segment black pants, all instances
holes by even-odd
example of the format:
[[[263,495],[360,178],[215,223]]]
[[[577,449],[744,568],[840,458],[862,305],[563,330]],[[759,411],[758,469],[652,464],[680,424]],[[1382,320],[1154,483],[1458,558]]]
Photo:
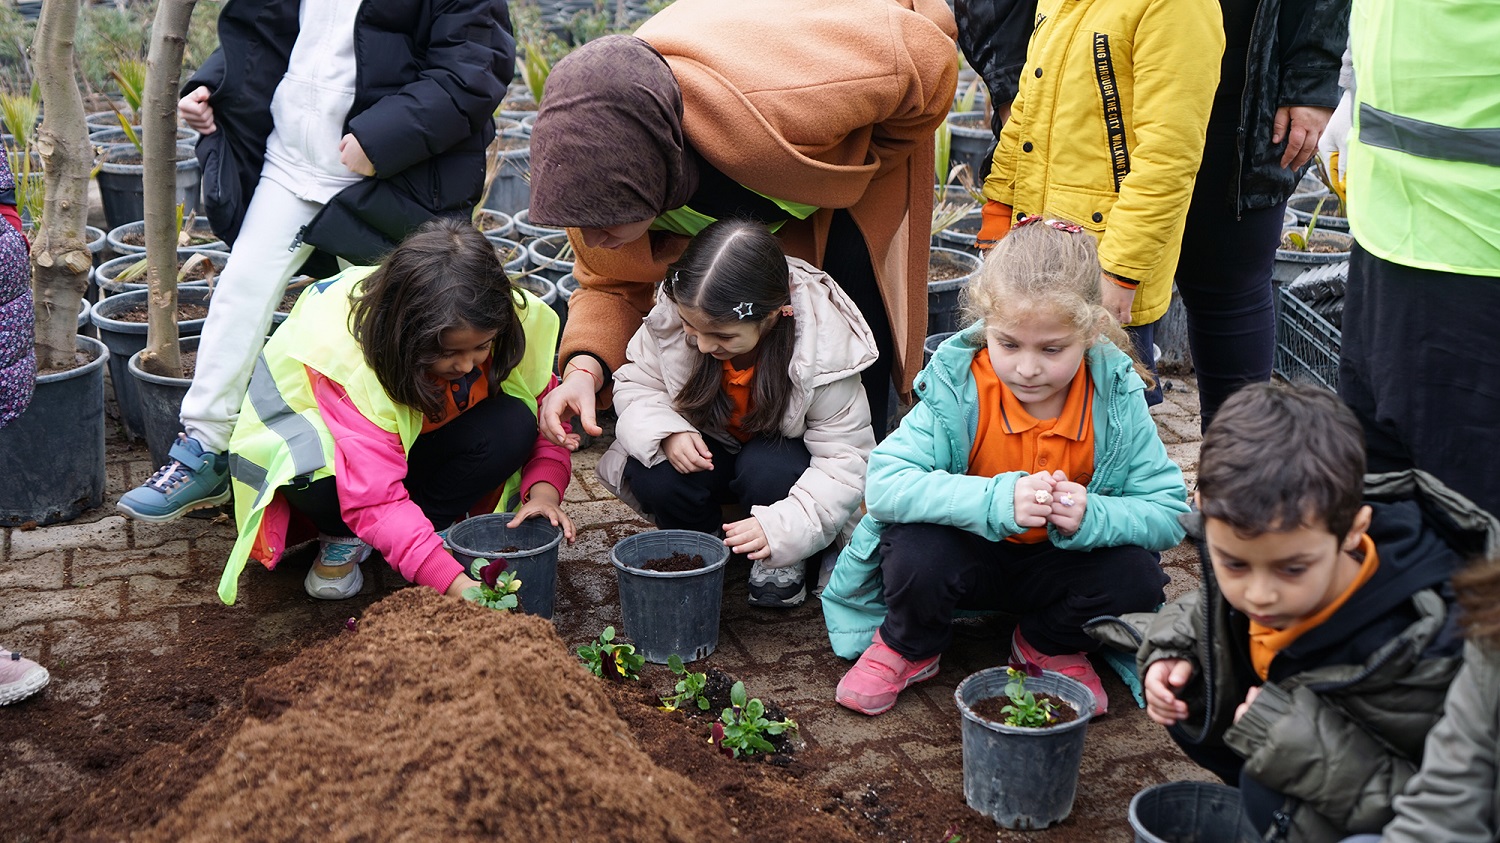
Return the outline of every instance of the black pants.
[[[848,211],[840,208],[833,215],[822,268],[853,301],[872,331],[879,354],[875,363],[860,374],[870,408],[873,430],[877,441],[883,440],[887,432],[893,363],[896,353],[891,327],[867,245]]]
[[[487,495],[504,484],[528,460],[538,432],[537,420],[522,400],[503,394],[486,398],[439,429],[418,436],[408,456],[408,472],[403,482],[410,496],[437,529],[447,528]],[[322,534],[337,536],[355,535],[342,519],[334,477],[325,477],[301,488],[286,486],[280,490],[293,507],[307,516]]]
[[[1031,544],[992,541],[952,526],[927,524],[895,524],[886,528],[879,546],[888,614],[879,632],[885,644],[910,660],[920,660],[943,652],[952,640],[952,616],[956,609],[999,610],[1020,616],[1019,628],[1026,641],[1045,655],[1062,655],[1099,649],[1100,644],[1084,632],[1081,625],[1094,617],[1155,609],[1163,600],[1167,577],[1160,567],[1159,554],[1134,546],[1100,548],[1090,551],[1061,550],[1049,542]]]
[[[736,455],[718,441],[704,437],[713,457],[713,470],[681,474],[667,460],[649,468],[633,458],[628,459],[623,476],[646,512],[654,516],[658,527],[666,529],[686,529],[711,534],[717,533],[723,524],[721,505],[738,503],[751,506],[767,506],[783,500],[810,464],[811,456],[801,439],[757,437],[746,443]]]
[[[1500,343],[1494,336],[1494,316],[1500,313],[1500,278],[1419,269],[1388,262],[1354,245],[1343,319],[1339,374],[1339,394],[1361,420],[1366,439],[1369,472],[1384,472],[1416,467],[1431,473],[1490,513],[1500,513],[1500,355]]]

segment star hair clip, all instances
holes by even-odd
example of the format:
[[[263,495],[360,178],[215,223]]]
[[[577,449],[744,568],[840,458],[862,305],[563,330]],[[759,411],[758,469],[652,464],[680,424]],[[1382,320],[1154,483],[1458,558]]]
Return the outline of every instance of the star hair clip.
[[[734,306],[733,310],[739,319],[742,320],[753,317],[754,304],[748,301],[744,301]]]

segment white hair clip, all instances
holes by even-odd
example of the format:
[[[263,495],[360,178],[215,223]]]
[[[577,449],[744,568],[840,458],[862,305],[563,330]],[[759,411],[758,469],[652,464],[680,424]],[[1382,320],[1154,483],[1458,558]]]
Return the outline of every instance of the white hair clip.
[[[745,300],[736,305],[733,309],[739,319],[742,320],[753,317],[754,304]]]

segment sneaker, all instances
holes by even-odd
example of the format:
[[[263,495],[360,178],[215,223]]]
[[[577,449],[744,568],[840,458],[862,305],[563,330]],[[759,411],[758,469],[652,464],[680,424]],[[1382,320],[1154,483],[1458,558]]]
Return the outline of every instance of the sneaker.
[[[755,559],[752,563],[749,579],[749,604],[762,607],[779,608],[791,608],[801,605],[806,597],[802,562],[785,567],[774,568],[763,565],[761,561]]]
[[[192,510],[220,505],[229,501],[231,497],[227,455],[221,453],[205,452],[197,440],[181,433],[169,452],[170,461],[144,483],[126,493],[117,504],[117,509],[126,515],[141,521],[160,523],[174,521]]]
[[[1099,676],[1092,666],[1086,654],[1082,652],[1068,655],[1044,655],[1026,641],[1018,628],[1013,632],[1011,658],[1017,660],[1024,660],[1080,681],[1093,693],[1096,703],[1095,717],[1106,715],[1108,708],[1108,699]]]
[[[358,594],[364,585],[360,565],[372,552],[371,546],[356,537],[340,537],[319,535],[320,550],[304,581],[305,592],[314,598],[326,600],[343,600]],[[334,568],[348,566],[349,570],[343,576],[332,578],[317,574],[319,566]]]
[[[848,708],[872,716],[880,714],[893,707],[900,692],[911,685],[928,679],[938,673],[940,654],[918,661],[910,661],[885,645],[877,631],[870,646],[839,682],[836,692],[836,702]]]
[[[50,679],[50,673],[39,664],[16,653],[0,648],[0,705],[7,705],[29,697],[47,685]]]

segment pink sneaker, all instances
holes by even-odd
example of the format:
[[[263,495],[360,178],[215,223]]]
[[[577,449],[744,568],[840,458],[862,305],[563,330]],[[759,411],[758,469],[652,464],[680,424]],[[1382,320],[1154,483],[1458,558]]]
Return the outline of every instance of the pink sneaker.
[[[914,662],[908,660],[885,645],[877,630],[872,643],[837,685],[836,699],[838,703],[853,710],[869,715],[878,715],[893,707],[900,692],[911,685],[929,679],[938,672],[940,655]]]
[[[50,676],[47,670],[35,662],[5,649],[0,649],[0,705],[7,705],[30,696],[48,684]]]
[[[1108,699],[1099,676],[1093,668],[1085,653],[1078,653],[1067,655],[1044,655],[1027,642],[1018,628],[1013,632],[1012,645],[1012,658],[1037,664],[1043,668],[1071,677],[1083,683],[1094,695],[1096,702],[1095,716],[1102,716],[1108,712]]]

